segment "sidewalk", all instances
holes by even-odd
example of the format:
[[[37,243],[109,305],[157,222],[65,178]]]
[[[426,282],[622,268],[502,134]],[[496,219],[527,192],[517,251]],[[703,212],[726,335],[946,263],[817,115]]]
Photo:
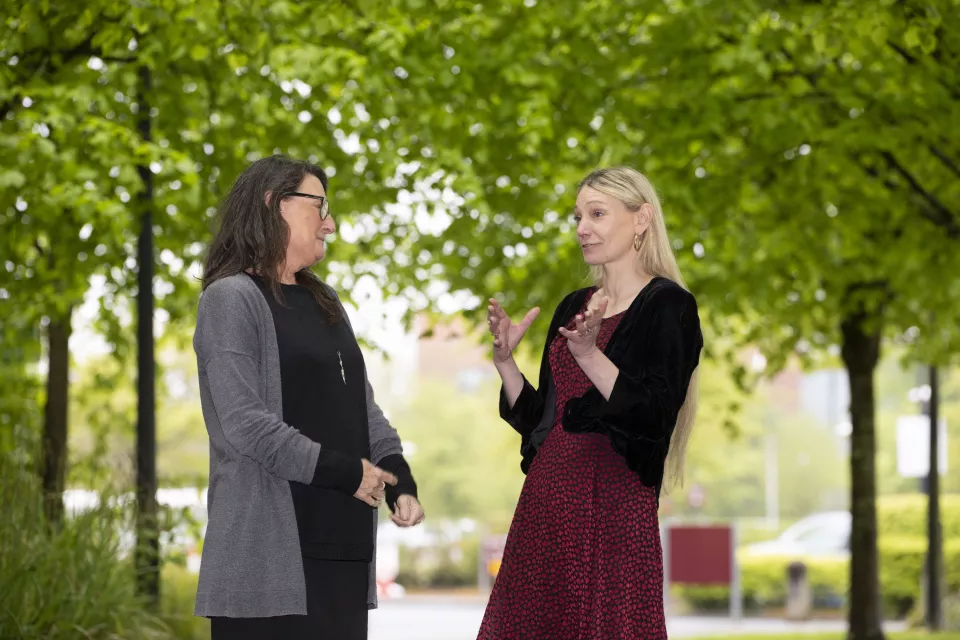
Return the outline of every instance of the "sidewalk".
[[[469,594],[440,596],[430,595],[414,595],[399,600],[382,602],[379,610],[370,613],[370,640],[475,640],[483,616],[485,599]],[[671,638],[700,638],[736,635],[769,635],[843,632],[846,628],[845,620],[817,620],[806,622],[790,622],[778,619],[760,618],[747,618],[738,622],[725,617],[703,616],[685,616],[668,619],[668,632]],[[905,629],[904,623],[889,623],[885,627],[889,632]]]

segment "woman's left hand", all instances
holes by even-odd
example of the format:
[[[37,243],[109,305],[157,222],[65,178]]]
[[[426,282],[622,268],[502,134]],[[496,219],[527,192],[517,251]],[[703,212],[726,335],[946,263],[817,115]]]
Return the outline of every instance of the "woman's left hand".
[[[395,510],[391,518],[397,526],[405,528],[418,525],[423,521],[425,516],[424,511],[418,500],[413,495],[405,494],[398,497]]]
[[[575,327],[572,331],[563,327],[559,328],[559,333],[565,337],[570,351],[576,358],[588,356],[597,349],[596,342],[602,320],[609,301],[604,297],[593,309],[589,309],[584,313],[575,315]]]

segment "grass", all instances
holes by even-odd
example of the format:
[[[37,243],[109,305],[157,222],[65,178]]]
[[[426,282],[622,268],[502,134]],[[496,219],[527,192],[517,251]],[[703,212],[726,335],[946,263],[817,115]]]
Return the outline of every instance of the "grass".
[[[110,640],[135,637],[145,639],[166,640],[169,636],[162,620],[149,612],[134,590],[135,573],[131,562],[123,557],[120,532],[128,527],[130,514],[122,509],[97,507],[84,514],[66,518],[59,528],[49,532],[44,516],[37,474],[8,456],[0,456],[0,520],[3,524],[0,528],[0,638],[45,638],[51,640],[82,638]]]
[[[135,572],[121,539],[121,532],[131,527],[132,512],[130,508],[103,505],[66,519],[55,531],[50,531],[45,520],[37,473],[10,456],[0,451],[0,565],[0,638],[40,638],[54,640],[209,640],[209,621],[192,616],[197,577],[173,563],[166,563],[163,569],[161,588],[161,610],[156,612],[135,592]]]

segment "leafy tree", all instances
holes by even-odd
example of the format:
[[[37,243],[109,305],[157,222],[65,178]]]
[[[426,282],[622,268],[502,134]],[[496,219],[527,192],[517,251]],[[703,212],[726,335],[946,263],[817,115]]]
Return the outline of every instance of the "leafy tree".
[[[48,519],[54,524],[62,518],[62,492],[66,475],[69,357],[72,311],[81,301],[92,275],[105,277],[103,328],[122,358],[127,340],[117,315],[135,295],[138,299],[139,342],[141,363],[138,384],[138,530],[142,533],[137,557],[151,556],[142,587],[156,595],[155,475],[152,313],[155,290],[139,291],[135,278],[144,272],[162,300],[163,312],[175,319],[194,308],[197,286],[188,276],[201,251],[212,206],[248,161],[283,147],[321,162],[346,157],[334,144],[319,158],[314,141],[332,138],[333,124],[326,118],[313,121],[313,111],[324,107],[310,87],[286,75],[290,34],[313,7],[271,2],[147,2],[128,7],[104,0],[75,6],[13,3],[2,24],[4,66],[0,67],[0,141],[5,161],[0,167],[0,209],[5,230],[0,248],[7,259],[0,289],[23,305],[27,322],[44,320],[49,365],[45,406],[42,467]],[[361,196],[379,191],[376,181],[359,180]]]
[[[762,348],[775,371],[794,353],[810,362],[818,353],[835,349],[850,377],[853,431],[851,465],[852,547],[850,638],[881,638],[876,538],[875,397],[873,378],[885,336],[908,343],[911,358],[933,361],[957,352],[960,284],[942,277],[959,269],[960,201],[957,81],[956,1],[930,3],[804,3],[774,8],[765,3],[708,3],[665,11],[643,2],[629,3],[504,3],[471,11],[462,3],[445,3],[430,17],[411,14],[405,28],[393,32],[401,51],[370,53],[377,67],[398,65],[397,77],[384,85],[379,104],[367,105],[374,119],[401,114],[393,144],[420,148],[424,167],[445,172],[435,184],[452,186],[464,199],[447,207],[454,218],[441,234],[406,232],[400,223],[380,227],[393,233],[371,240],[374,253],[385,254],[397,245],[418,258],[391,271],[394,282],[409,282],[428,264],[454,288],[484,296],[499,292],[508,308],[550,305],[584,273],[563,212],[571,207],[574,181],[595,164],[632,163],[647,171],[662,189],[682,261],[716,331]],[[422,110],[427,94],[447,115]]]
[[[0,223],[0,251],[6,260],[0,274],[0,290],[17,304],[27,324],[44,321],[49,369],[45,424],[45,491],[55,497],[62,491],[66,460],[68,351],[72,312],[82,300],[93,275],[106,279],[101,328],[123,358],[132,336],[123,320],[136,288],[138,235],[143,213],[151,212],[157,273],[153,288],[160,301],[160,317],[191,317],[197,293],[196,271],[213,208],[238,173],[253,159],[283,149],[330,167],[349,167],[358,160],[330,140],[347,140],[360,122],[352,118],[340,125],[327,113],[352,110],[348,78],[363,76],[354,53],[335,42],[303,47],[303,43],[320,42],[314,33],[301,42],[297,30],[320,5],[273,2],[147,2],[128,7],[103,0],[74,6],[9,2],[4,12],[0,74]],[[368,207],[396,192],[383,178],[394,174],[400,156],[372,154],[367,171],[342,171],[337,198],[344,208]],[[310,87],[293,74],[303,61],[324,58],[320,71],[339,81]],[[349,30],[354,9],[346,5],[333,10],[325,6],[322,30],[336,23]],[[54,498],[49,516],[57,521],[63,506]],[[387,173],[370,178],[381,165]]]
[[[436,308],[444,290],[499,296],[508,308],[552,307],[564,292],[583,283],[586,276],[567,215],[577,179],[597,164],[631,163],[648,172],[661,189],[679,257],[714,331],[736,343],[760,345],[775,371],[794,353],[811,362],[824,351],[841,357],[850,378],[852,425],[851,501],[854,516],[850,637],[881,638],[877,573],[874,373],[885,337],[903,341],[911,359],[933,361],[957,351],[960,284],[937,276],[958,272],[959,205],[956,0],[915,3],[706,3],[667,6],[646,1],[439,3],[363,1],[322,7],[323,20],[308,19],[319,9],[313,3],[144,3],[116,17],[107,4],[79,9],[23,9],[26,18],[7,20],[0,103],[4,104],[3,145],[20,150],[17,166],[36,165],[71,189],[88,179],[59,166],[73,157],[95,166],[93,194],[112,166],[105,158],[127,158],[117,179],[136,192],[135,165],[158,161],[156,206],[182,213],[158,217],[158,246],[173,293],[191,291],[183,271],[195,258],[207,222],[194,212],[208,205],[250,156],[284,148],[337,166],[335,203],[344,238],[328,273],[347,291],[366,272],[422,307]],[[104,161],[83,133],[80,104],[106,103],[120,91],[129,110],[136,94],[136,69],[151,69],[154,145],[142,145],[129,122],[110,121],[103,105],[92,120],[103,134]],[[47,189],[28,194],[6,164],[2,175],[4,228],[22,220],[13,195],[24,198],[48,235],[58,222],[57,205],[39,215]],[[129,209],[103,256],[114,300],[131,292],[121,264],[131,253]],[[37,250],[26,240],[10,244],[5,233],[2,247],[22,282],[40,272]],[[88,40],[94,23],[111,35],[90,39],[105,67],[91,76],[82,55],[71,65],[56,66]],[[161,303],[176,313],[191,308],[190,296],[171,295]],[[82,287],[57,293],[59,318]],[[413,204],[413,215],[382,205],[395,199]],[[27,126],[22,113],[58,105]],[[53,116],[76,112],[61,130]],[[53,264],[75,266],[75,250]],[[543,337],[546,322],[535,325],[531,343]],[[447,284],[425,290],[422,283],[433,278]],[[34,107],[22,107],[24,97],[41,96]],[[60,153],[34,151],[57,143]],[[44,124],[53,143],[42,143]]]
[[[672,90],[674,117],[694,122],[691,98],[706,95],[721,118],[692,137],[699,153],[693,163],[704,177],[692,191],[710,214],[701,241],[707,255],[697,283],[715,317],[750,317],[746,340],[759,344],[776,363],[792,351],[805,355],[837,343],[850,380],[852,421],[851,476],[852,541],[850,638],[881,638],[876,540],[875,401],[874,376],[884,337],[901,337],[912,346],[912,357],[932,360],[957,351],[957,334],[933,330],[954,323],[960,311],[960,294],[955,281],[932,287],[917,284],[957,270],[957,241],[960,237],[960,193],[954,161],[960,148],[954,126],[957,100],[947,89],[958,50],[935,12],[925,14],[906,4],[867,12],[851,3],[828,7],[806,7],[778,16],[768,12],[739,25],[726,22],[717,35],[701,44],[720,48],[706,59],[719,74],[698,79],[696,57],[671,66],[666,74],[689,72]],[[917,136],[918,121],[929,127]]]

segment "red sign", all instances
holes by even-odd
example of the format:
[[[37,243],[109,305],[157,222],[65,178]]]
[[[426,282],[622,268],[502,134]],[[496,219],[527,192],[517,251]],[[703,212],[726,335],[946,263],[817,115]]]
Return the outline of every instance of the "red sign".
[[[668,574],[672,584],[727,585],[733,580],[732,529],[726,526],[682,526],[674,525],[667,528],[667,532]]]

